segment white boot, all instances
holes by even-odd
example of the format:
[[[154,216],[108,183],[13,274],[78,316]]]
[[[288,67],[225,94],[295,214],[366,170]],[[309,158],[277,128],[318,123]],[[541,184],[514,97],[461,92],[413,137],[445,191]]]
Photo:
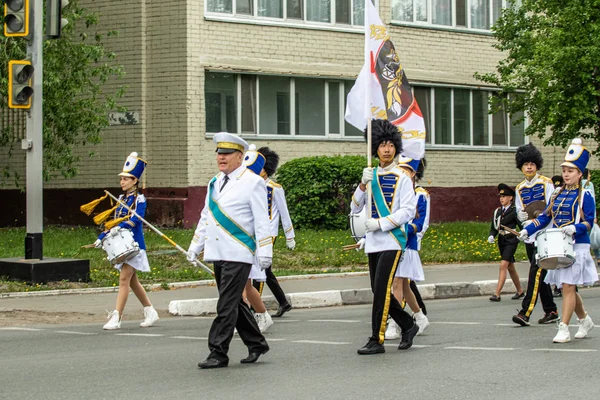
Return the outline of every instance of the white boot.
[[[554,338],[553,337],[553,342],[556,343],[566,343],[570,341],[571,339],[569,330],[568,325],[562,322],[561,321],[558,325],[558,332]]]
[[[151,306],[144,307],[144,315],[145,319],[141,324],[140,322],[140,327],[144,327],[142,328],[153,326],[155,322],[159,320],[159,317],[157,311],[153,308],[152,304]]]
[[[389,318],[388,325],[385,332],[384,338],[387,340],[392,340],[399,339],[400,337],[400,330],[397,324],[393,318]]]
[[[424,315],[421,309],[420,311],[414,314],[415,321],[417,324],[419,328],[417,335],[421,335],[429,326],[430,324],[426,315]]]
[[[108,318],[109,320],[103,327],[104,330],[116,330],[120,329],[121,321],[121,317],[118,312],[119,311],[115,310],[108,314]]]
[[[577,339],[582,339],[586,337],[589,332],[590,331],[594,328],[594,324],[591,318],[586,312],[586,316],[584,319],[578,320],[579,322],[579,328],[577,332],[574,337]]]
[[[263,314],[262,321],[263,321],[263,325],[260,330],[262,332],[261,333],[266,331],[269,327],[273,325],[273,321],[272,318],[268,312],[269,311],[265,311]]]
[[[259,330],[262,332],[263,327],[265,323],[263,320],[264,319],[264,315],[261,313],[256,313],[255,312],[254,317],[257,323]]]

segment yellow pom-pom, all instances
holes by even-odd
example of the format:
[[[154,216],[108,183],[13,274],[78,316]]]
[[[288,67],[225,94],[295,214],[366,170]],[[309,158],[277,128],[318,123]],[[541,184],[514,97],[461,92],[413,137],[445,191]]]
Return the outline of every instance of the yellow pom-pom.
[[[90,215],[98,204],[107,198],[107,194],[99,198],[81,206],[80,205],[80,210],[86,214],[86,215]]]

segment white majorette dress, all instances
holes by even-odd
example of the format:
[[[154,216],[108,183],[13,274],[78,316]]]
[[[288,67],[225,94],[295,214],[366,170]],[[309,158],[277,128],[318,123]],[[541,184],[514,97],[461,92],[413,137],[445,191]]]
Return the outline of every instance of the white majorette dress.
[[[422,264],[419,253],[422,238],[429,225],[429,195],[427,191],[421,187],[417,187],[415,191],[417,198],[417,211],[418,217],[413,219],[407,226],[407,242],[405,250],[394,277],[406,278],[418,282],[424,281],[424,273]]]

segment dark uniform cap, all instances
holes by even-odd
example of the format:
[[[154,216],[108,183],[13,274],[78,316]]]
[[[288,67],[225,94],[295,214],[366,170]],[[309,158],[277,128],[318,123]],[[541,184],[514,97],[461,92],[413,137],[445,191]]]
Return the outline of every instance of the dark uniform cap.
[[[556,187],[562,186],[564,183],[564,181],[561,175],[556,175],[551,178],[552,180],[553,185]]]
[[[501,196],[510,196],[514,197],[515,195],[515,191],[509,186],[503,183],[502,183],[498,185],[498,195]]]

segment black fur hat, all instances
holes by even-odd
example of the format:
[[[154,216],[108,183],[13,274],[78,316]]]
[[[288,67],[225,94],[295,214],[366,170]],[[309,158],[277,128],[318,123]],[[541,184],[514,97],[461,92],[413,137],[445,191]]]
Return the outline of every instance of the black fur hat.
[[[529,144],[518,146],[515,156],[516,164],[517,169],[521,170],[525,162],[532,162],[536,164],[538,170],[542,169],[543,165],[543,158],[541,153],[533,144],[529,143]]]
[[[273,175],[276,171],[278,166],[279,160],[279,156],[276,152],[269,149],[269,147],[260,147],[257,151],[265,157],[265,162],[264,169],[266,173],[269,177]]]
[[[396,156],[402,153],[402,142],[400,133],[398,131],[397,127],[387,120],[373,119],[372,122],[372,138],[371,151],[373,157],[377,157],[377,151],[380,144],[389,141],[394,144],[396,151]],[[365,139],[367,139],[367,128],[364,132]]]
[[[423,177],[424,175],[424,171],[427,165],[426,159],[424,158],[420,160],[419,166],[416,172],[415,179],[416,182],[420,181]]]

